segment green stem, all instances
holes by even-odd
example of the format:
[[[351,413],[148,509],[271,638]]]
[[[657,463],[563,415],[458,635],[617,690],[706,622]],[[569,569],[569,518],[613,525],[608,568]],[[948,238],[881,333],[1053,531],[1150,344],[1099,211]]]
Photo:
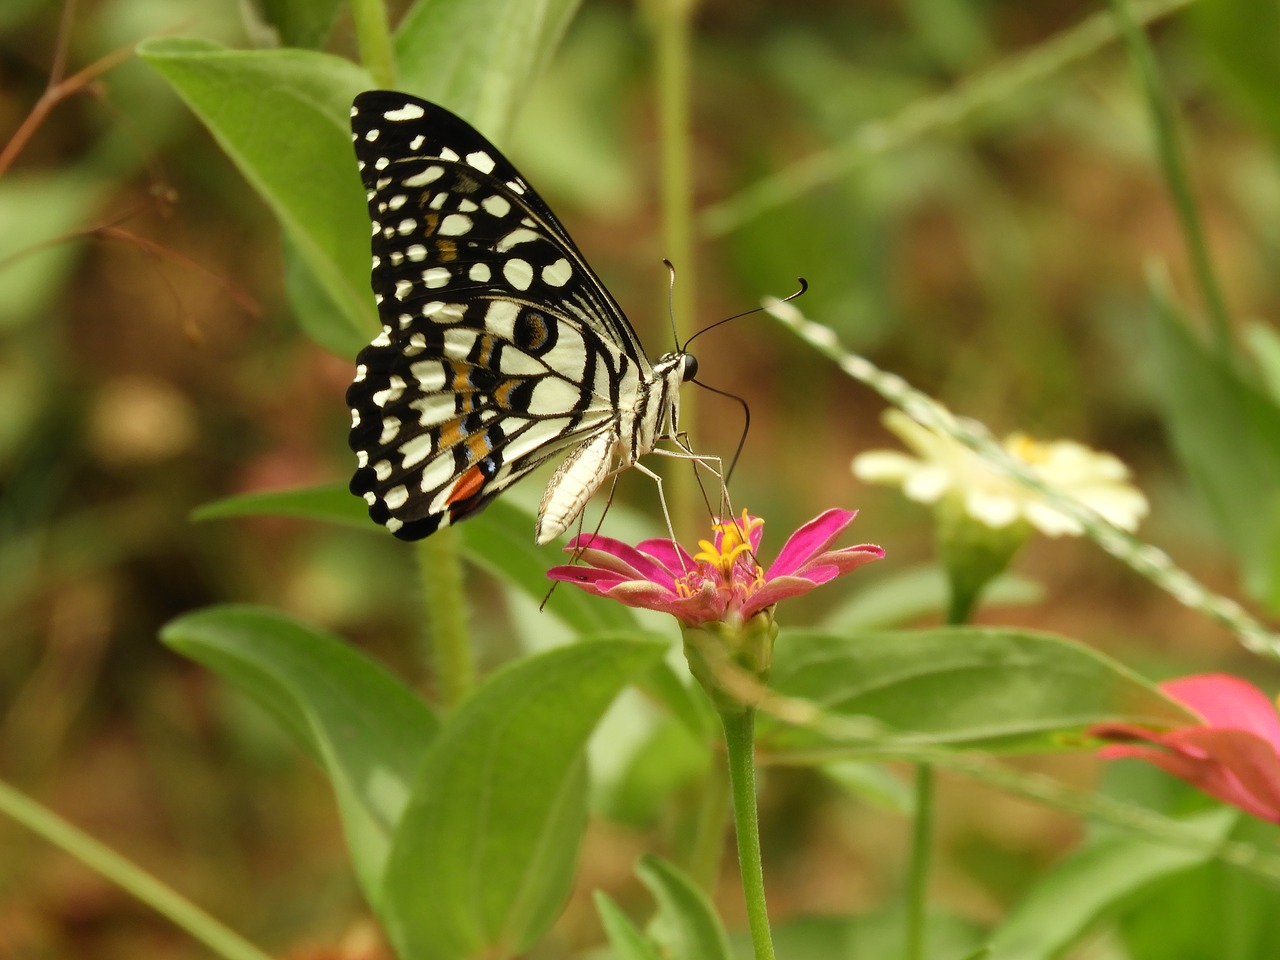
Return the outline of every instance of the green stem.
[[[1227,310],[1209,255],[1202,225],[1191,187],[1186,163],[1177,135],[1174,106],[1163,82],[1154,56],[1145,34],[1139,27],[1128,0],[1109,0],[1115,18],[1141,81],[1152,123],[1160,166],[1174,205],[1199,287],[1208,312],[1218,352],[1225,362],[1235,364],[1235,359]]]
[[[915,798],[911,854],[909,866],[905,915],[906,921],[904,953],[905,960],[922,960],[925,956],[925,937],[928,897],[928,884],[931,862],[934,809],[934,768],[929,763],[921,763],[916,766]]]
[[[216,954],[228,960],[270,960],[269,956],[136,865],[0,780],[0,811],[109,880],[168,919]]]
[[[677,343],[682,345],[696,329],[697,275],[693,239],[694,232],[689,84],[692,13],[697,0],[651,0],[647,3],[654,32],[655,86],[659,125],[662,245],[666,258],[677,268],[677,279],[671,290],[670,306]],[[677,529],[691,529],[697,519],[694,474],[689,469],[672,470],[669,481],[673,521]],[[696,424],[696,396],[691,389],[681,393],[681,423],[686,432]]]
[[[416,544],[421,583],[427,639],[431,649],[438,695],[443,708],[449,710],[467,694],[475,684],[475,669],[467,625],[467,614],[462,567],[456,530],[447,526]]]
[[[393,45],[384,0],[351,0],[351,10],[360,53],[361,61],[369,71],[378,87],[390,89],[396,86],[396,69]]]
[[[759,837],[754,764],[754,733],[755,709],[748,708],[740,710],[727,710],[720,713],[725,733],[740,871],[751,936],[756,960],[774,960],[775,956],[767,912]]]

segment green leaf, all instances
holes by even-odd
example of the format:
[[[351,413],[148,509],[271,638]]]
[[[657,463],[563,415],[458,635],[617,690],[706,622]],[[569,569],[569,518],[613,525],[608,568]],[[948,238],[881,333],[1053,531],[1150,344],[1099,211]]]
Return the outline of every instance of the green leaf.
[[[192,519],[199,521],[260,516],[293,517],[337,523],[376,531],[382,529],[370,520],[364,502],[350,493],[345,483],[303,488],[255,492],[227,497],[198,507],[192,513]]]
[[[1245,592],[1280,612],[1280,407],[1258,389],[1248,383],[1189,332],[1185,319],[1166,294],[1157,288],[1154,331],[1164,419],[1181,462],[1211,510],[1223,534],[1241,564]]]
[[[638,929],[615,902],[601,891],[595,891],[594,900],[606,934],[613,951],[614,960],[663,960],[660,949]]]
[[[508,129],[520,100],[544,68],[580,4],[580,0],[419,0],[398,25],[394,39],[401,86],[446,106],[465,117],[494,141],[500,141]]]
[[[349,113],[352,97],[373,85],[367,73],[346,59],[305,50],[238,51],[190,38],[167,38],[141,43],[138,54],[167,80],[213,134],[216,140],[278,217],[300,257],[341,311],[347,330],[336,331],[321,344],[343,356],[353,356],[374,329],[375,306],[369,291],[368,217],[350,142]]]
[[[828,915],[794,918],[773,925],[776,954],[788,960],[845,960],[896,960],[904,955],[903,936],[905,921],[901,905],[896,905],[850,916]],[[932,906],[925,916],[925,937],[929,957],[950,960],[979,956],[972,952],[983,937],[974,922]],[[737,957],[748,960],[754,956],[746,935],[735,935],[734,942]]]
[[[1018,904],[997,930],[988,944],[990,960],[1047,960],[1061,956],[1109,914],[1114,913],[1161,881],[1209,861],[1214,855],[1212,849],[1200,850],[1154,842],[1126,835],[1110,835],[1093,842],[1070,855],[1047,876],[1039,880],[1027,898]],[[1230,809],[1220,809],[1185,819],[1181,822],[1206,841],[1217,843],[1226,839],[1239,813]]]
[[[251,32],[258,37],[260,46],[280,46],[316,49],[322,46],[329,35],[344,0],[248,0],[240,5],[250,21]]]
[[[658,914],[654,922],[653,936],[662,946],[662,956],[674,960],[730,960],[731,955],[728,937],[707,896],[686,875],[671,864],[655,856],[645,855],[637,866],[636,873],[657,901]]]
[[[394,842],[383,890],[380,913],[400,956],[426,960],[514,955],[528,949],[553,921],[572,887],[574,859],[586,818],[583,747],[593,727],[621,688],[661,659],[666,643],[602,639],[554,650],[513,663],[494,674],[459,706],[430,748]]]
[[[163,643],[211,669],[261,704],[324,768],[334,790],[357,877],[371,904],[383,872],[393,833],[403,813],[421,761],[436,732],[437,723],[428,705],[384,668],[330,634],[269,609],[249,606],[222,606],[200,610],[169,622],[160,633]]]
[[[946,745],[1005,750],[1054,750],[1078,744],[1085,728],[1101,722],[1125,722],[1161,726],[1193,724],[1195,719],[1132,671],[1077,642],[1047,634],[1009,629],[958,627],[929,630],[836,635],[804,631],[784,631],[777,640],[771,687],[786,695],[812,700],[831,715],[871,718],[884,726],[883,736],[873,743],[877,750],[912,745]],[[761,717],[761,742],[773,751],[803,750],[825,742],[815,733],[768,723]]]

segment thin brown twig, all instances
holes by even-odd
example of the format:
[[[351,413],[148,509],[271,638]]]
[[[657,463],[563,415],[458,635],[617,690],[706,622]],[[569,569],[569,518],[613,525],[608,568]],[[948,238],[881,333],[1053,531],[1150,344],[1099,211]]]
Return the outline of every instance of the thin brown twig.
[[[0,152],[0,177],[4,174],[55,106],[66,99],[82,90],[99,77],[131,57],[134,52],[134,45],[129,45],[110,52],[64,80],[52,82],[34,104],[30,113]]]

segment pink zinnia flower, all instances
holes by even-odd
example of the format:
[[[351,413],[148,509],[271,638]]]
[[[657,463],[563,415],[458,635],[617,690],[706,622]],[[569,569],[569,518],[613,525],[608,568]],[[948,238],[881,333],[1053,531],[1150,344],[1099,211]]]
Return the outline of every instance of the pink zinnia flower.
[[[598,534],[575,537],[565,550],[578,552],[583,565],[564,565],[548,570],[548,577],[577,585],[588,592],[633,606],[671,614],[689,628],[715,621],[743,623],[783,599],[800,595],[885,554],[879,546],[864,544],[831,551],[830,546],[856,516],[856,512],[831,508],[801,527],[786,541],[774,562],[765,570],[756,558],[763,532],[764,521],[743,511],[741,517],[714,523],[712,540],[699,541],[700,551],[693,555],[668,539],[645,540],[635,547]]]
[[[1160,685],[1163,692],[1202,718],[1204,724],[1160,732],[1129,724],[1106,724],[1089,731],[1095,736],[1124,742],[1103,747],[1098,754],[1107,759],[1132,757],[1149,761],[1219,800],[1265,820],[1280,823],[1280,718],[1275,705],[1259,689],[1238,678],[1222,674],[1205,674],[1176,679]]]

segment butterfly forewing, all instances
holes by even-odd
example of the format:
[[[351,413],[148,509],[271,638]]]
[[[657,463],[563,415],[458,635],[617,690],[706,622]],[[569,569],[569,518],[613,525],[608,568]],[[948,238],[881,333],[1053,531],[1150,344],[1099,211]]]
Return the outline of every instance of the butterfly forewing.
[[[356,378],[347,395],[353,422],[350,441],[359,461],[350,489],[368,502],[371,516],[403,539],[418,539],[479,509],[511,483],[549,457],[620,428],[620,409],[634,409],[653,375],[630,324],[548,207],[508,161],[474,129],[444,109],[404,94],[376,91],[357,96],[352,112],[353,138],[372,220],[372,285],[384,330],[358,357]]]

